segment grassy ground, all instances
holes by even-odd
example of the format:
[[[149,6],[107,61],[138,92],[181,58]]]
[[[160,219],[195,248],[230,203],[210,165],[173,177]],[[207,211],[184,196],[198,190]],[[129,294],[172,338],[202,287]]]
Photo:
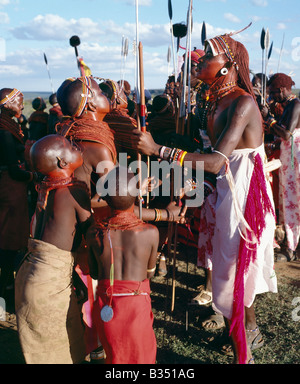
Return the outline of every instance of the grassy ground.
[[[154,328],[157,340],[158,349],[157,354],[157,364],[166,364],[170,365],[179,364],[231,364],[232,357],[221,354],[221,347],[226,341],[224,329],[212,331],[207,331],[202,328],[201,322],[210,312],[210,307],[199,307],[187,305],[196,292],[196,288],[205,281],[203,270],[196,267],[195,262],[195,256],[187,254],[187,248],[177,250],[176,258],[174,311],[171,311],[172,301],[172,278],[173,274],[172,265],[168,265],[168,273],[166,277],[155,276],[151,281],[152,296],[152,304],[154,316]],[[300,328],[300,279],[300,260],[292,262],[275,264],[278,281],[278,294],[264,294],[257,297],[255,304],[257,321],[264,338],[265,344],[261,349],[254,351],[255,364],[300,364],[299,344]],[[8,304],[6,322],[0,322],[0,364],[25,364],[19,343],[15,317],[13,309]],[[293,299],[299,300],[297,304],[293,303]]]
[[[170,266],[168,275],[164,277],[155,276],[152,282],[153,311],[155,320],[154,324],[158,343],[158,364],[177,364],[181,363],[194,364],[228,364],[233,359],[220,353],[221,347],[226,341],[226,334],[225,329],[208,331],[204,330],[200,323],[210,312],[210,307],[196,307],[188,304],[196,292],[195,288],[205,281],[203,270],[195,268],[195,258],[190,256],[187,261],[186,249],[177,254],[175,301],[175,308],[171,313],[172,279],[172,266]],[[260,364],[300,364],[299,344],[300,328],[300,308],[292,304],[293,299],[298,298],[300,303],[300,260],[296,262],[276,264],[276,269],[278,281],[278,294],[268,293],[257,296],[255,303],[255,310],[258,324],[263,335],[265,343],[261,349],[254,351],[255,363]],[[293,311],[297,314],[295,322],[292,317]]]

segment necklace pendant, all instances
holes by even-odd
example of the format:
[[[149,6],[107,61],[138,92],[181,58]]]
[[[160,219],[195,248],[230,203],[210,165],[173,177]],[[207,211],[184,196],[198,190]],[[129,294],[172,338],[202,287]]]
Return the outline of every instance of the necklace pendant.
[[[114,315],[113,308],[107,305],[103,307],[100,313],[101,319],[104,321],[102,322],[107,322],[111,321]]]

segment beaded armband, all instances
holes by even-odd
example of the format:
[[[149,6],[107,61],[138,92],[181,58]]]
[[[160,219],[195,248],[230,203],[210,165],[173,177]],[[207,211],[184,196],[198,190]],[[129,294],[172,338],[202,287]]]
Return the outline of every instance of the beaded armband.
[[[277,124],[277,122],[275,118],[271,115],[269,115],[268,119],[265,121],[266,125],[268,128],[269,129],[275,124]]]
[[[160,150],[160,156],[159,154],[160,159],[168,161],[170,164],[174,162],[181,166],[183,165],[183,163],[184,159],[187,154],[187,152],[183,150],[176,148],[171,148],[163,146]]]

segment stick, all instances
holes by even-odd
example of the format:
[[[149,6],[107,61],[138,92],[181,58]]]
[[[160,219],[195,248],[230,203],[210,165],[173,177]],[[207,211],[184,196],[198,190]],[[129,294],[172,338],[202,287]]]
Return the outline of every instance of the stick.
[[[201,36],[201,40],[203,48],[203,49],[205,48],[206,34],[206,25],[204,21],[203,22]]]
[[[177,61],[176,58],[175,50],[174,37],[172,20],[173,15],[172,4],[171,0],[168,0],[168,9],[170,21],[170,27],[171,39],[173,58],[173,62],[174,72],[175,82],[176,80],[177,69],[176,62]]]
[[[186,49],[184,68],[183,80],[182,89],[181,100],[179,117],[183,120],[180,125],[181,127],[179,130],[179,134],[184,135],[184,125],[186,114],[186,94],[188,70],[188,64],[190,60],[190,54],[189,49],[191,33],[191,29],[192,7],[192,0],[189,0],[188,19],[187,28]]]
[[[48,74],[50,81],[52,92],[53,95],[55,93],[54,90],[52,79],[50,74],[49,65],[48,67],[48,62],[45,52],[44,54],[44,58],[46,65],[48,73]]]
[[[261,86],[262,100],[262,104],[264,101],[263,97],[264,93],[264,80],[263,76],[264,72],[264,59],[265,41],[265,29],[263,28],[261,33],[260,46],[261,44],[262,54],[262,69],[261,74],[262,72],[261,81]]]
[[[121,61],[121,88],[124,89],[125,73],[126,60],[128,55],[128,38],[124,38],[124,35],[122,38]]]
[[[81,43],[80,38],[77,36],[75,35],[70,38],[70,44],[75,50],[75,54],[78,68],[80,72],[80,76],[84,76],[86,74],[84,74],[80,64],[79,59],[78,48],[77,48]]]
[[[266,95],[267,77],[267,73],[268,57],[268,53],[270,41],[270,38],[269,29],[267,28],[265,36],[265,74],[264,86],[263,101],[263,105],[266,105]]]
[[[283,35],[283,38],[281,48],[278,62],[277,73],[279,72],[280,62],[281,64],[281,58],[283,50],[285,36],[285,32]]]
[[[172,297],[171,308],[171,312],[173,312],[175,307],[175,299],[176,281],[175,277],[176,273],[176,255],[177,249],[178,231],[178,225],[179,224],[175,223],[174,246],[173,249],[173,269],[172,274],[173,272],[172,281]]]

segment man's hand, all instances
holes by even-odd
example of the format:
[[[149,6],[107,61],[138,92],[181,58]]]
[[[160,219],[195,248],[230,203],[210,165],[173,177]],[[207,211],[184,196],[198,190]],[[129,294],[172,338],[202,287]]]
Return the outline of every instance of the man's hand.
[[[178,206],[174,200],[173,202],[169,203],[169,204],[166,208],[168,212],[169,217],[169,221],[176,222],[182,224],[186,223],[185,219],[185,215],[187,208]]]
[[[137,129],[132,131],[132,137],[133,145],[134,149],[135,149],[142,154],[149,156],[159,156],[159,150],[161,146],[155,143],[153,139],[151,134],[148,132],[141,132],[141,131]]]

